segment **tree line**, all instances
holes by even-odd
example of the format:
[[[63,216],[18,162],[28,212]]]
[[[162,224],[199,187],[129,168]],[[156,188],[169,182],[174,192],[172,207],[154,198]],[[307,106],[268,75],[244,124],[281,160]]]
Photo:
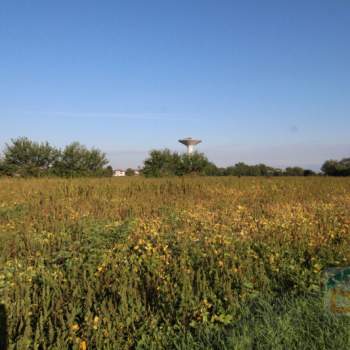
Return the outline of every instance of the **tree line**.
[[[147,177],[179,176],[188,175],[219,176],[307,176],[316,175],[316,173],[309,169],[304,169],[300,167],[288,167],[284,170],[268,166],[264,164],[250,165],[240,162],[232,166],[224,168],[217,167],[214,163],[210,162],[204,154],[196,152],[191,155],[185,154],[180,154],[176,152],[172,152],[168,149],[156,150],[151,151],[149,156],[144,162],[143,174]]]
[[[61,149],[55,147],[46,142],[41,143],[32,141],[24,136],[16,139],[12,139],[11,142],[6,144],[3,154],[0,160],[0,174],[4,175],[13,176],[33,177],[50,176],[75,177],[80,176],[112,176],[113,170],[111,166],[106,166],[109,162],[104,153],[96,148],[89,149],[78,142],[74,142]]]
[[[113,170],[104,152],[96,148],[89,149],[78,142],[74,142],[61,149],[55,147],[46,142],[38,143],[23,136],[7,143],[0,159],[0,175],[31,177],[52,176],[72,177],[85,176],[103,177],[102,176],[113,176]],[[323,164],[321,169],[322,173],[318,174],[311,170],[298,167],[289,167],[282,169],[271,167],[264,164],[250,165],[240,162],[226,168],[218,167],[213,163],[202,153],[195,152],[191,155],[173,152],[168,149],[152,150],[144,163],[141,173],[147,177],[181,176],[188,175],[217,176],[308,176],[317,175],[340,176],[350,176],[350,158],[345,158],[339,161],[335,160],[328,160]],[[132,169],[127,169],[126,174],[130,176],[135,174]]]

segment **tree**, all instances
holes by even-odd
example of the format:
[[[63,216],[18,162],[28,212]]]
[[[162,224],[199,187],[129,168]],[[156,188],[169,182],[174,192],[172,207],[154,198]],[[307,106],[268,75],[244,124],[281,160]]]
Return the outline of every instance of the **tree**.
[[[313,176],[317,174],[313,171],[309,169],[305,169],[303,175],[306,176]]]
[[[112,177],[113,175],[113,169],[111,165],[108,165],[104,170],[103,175],[107,177]]]
[[[15,173],[25,176],[36,176],[47,175],[59,157],[60,153],[58,150],[51,146],[50,146],[48,142],[40,143],[32,141],[25,137],[21,137],[16,139],[12,139],[10,143],[6,145],[4,153],[3,166],[8,172]]]
[[[350,158],[345,158],[340,161],[341,167],[341,172],[342,176],[350,176]]]
[[[227,167],[226,172],[227,175],[236,176],[255,176],[259,175],[259,173],[258,169],[254,166],[250,166],[242,162],[238,162],[240,163],[237,163],[233,166]]]
[[[287,167],[285,170],[284,175],[289,176],[304,176],[304,169],[300,167]]]
[[[163,150],[152,150],[149,155],[149,156],[144,162],[144,167],[142,171],[146,177],[159,177],[166,176],[181,175],[179,172],[181,168],[181,158],[179,154],[175,152],[173,154],[168,148]]]
[[[70,144],[62,151],[52,146],[47,142],[40,143],[32,141],[25,137],[21,137],[16,139],[12,139],[10,143],[6,144],[3,159],[0,159],[0,175],[41,176],[55,175],[58,176],[113,176],[113,171],[112,167],[105,167],[108,163],[105,153],[95,148],[89,149],[77,142]]]
[[[256,165],[248,165],[242,162],[239,162],[232,166],[227,167],[223,172],[223,175],[236,176],[279,176],[283,173],[281,169],[273,168],[261,163]]]
[[[218,174],[218,170],[215,164],[211,163],[203,153],[195,152],[189,155],[187,154],[181,154],[181,164],[177,172],[178,176],[179,175],[191,174],[212,176]]]
[[[226,168],[226,175],[235,176],[240,176],[247,175],[248,169],[246,164],[242,162],[238,162],[240,163],[236,163],[234,166],[230,166]]]
[[[321,169],[322,171],[325,175],[334,176],[350,176],[350,158],[345,158],[340,161],[332,160],[328,160],[323,164]]]
[[[133,169],[129,168],[127,170],[126,168],[125,175],[128,176],[134,176],[135,175],[135,171]]]
[[[154,150],[150,152],[150,156],[144,161],[144,166],[142,173],[147,177],[175,176],[192,175],[216,175],[219,173],[217,167],[212,163],[201,153],[196,152],[190,155],[186,154],[179,155],[177,152],[172,152],[167,149],[163,150]]]
[[[334,160],[327,160],[322,166],[321,168],[322,172],[326,174],[326,175],[333,176],[337,176],[338,174],[338,161]]]
[[[102,176],[106,174],[106,169],[105,167],[108,163],[105,153],[104,153],[97,149],[93,148],[90,150],[84,146],[77,142],[73,142],[65,147],[65,148],[61,153],[60,159],[54,164],[54,174],[61,176]]]
[[[0,158],[0,176],[7,175],[6,169],[3,159]]]

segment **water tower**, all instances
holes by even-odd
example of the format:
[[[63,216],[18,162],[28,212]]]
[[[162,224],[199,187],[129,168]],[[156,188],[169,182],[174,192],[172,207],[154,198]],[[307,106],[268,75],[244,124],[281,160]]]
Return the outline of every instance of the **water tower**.
[[[187,138],[179,140],[179,142],[186,146],[187,146],[187,151],[188,155],[190,155],[192,154],[194,150],[194,146],[202,142],[201,140],[196,140],[190,137]]]

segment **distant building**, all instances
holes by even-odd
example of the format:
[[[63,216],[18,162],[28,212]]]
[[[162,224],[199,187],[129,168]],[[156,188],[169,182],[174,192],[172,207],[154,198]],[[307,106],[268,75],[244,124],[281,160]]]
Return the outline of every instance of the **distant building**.
[[[126,175],[124,170],[119,169],[115,169],[114,171],[113,169],[113,176],[124,176]]]

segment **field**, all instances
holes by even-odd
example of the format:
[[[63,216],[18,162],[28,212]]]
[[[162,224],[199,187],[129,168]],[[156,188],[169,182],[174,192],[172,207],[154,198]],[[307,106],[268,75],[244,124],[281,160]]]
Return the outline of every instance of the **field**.
[[[118,179],[32,179],[0,179],[0,297],[3,338],[7,336],[9,349],[238,349],[346,349],[350,347],[350,320],[344,316],[334,316],[323,306],[322,271],[325,267],[350,265],[350,180],[345,178],[195,178],[171,179],[122,178]]]

